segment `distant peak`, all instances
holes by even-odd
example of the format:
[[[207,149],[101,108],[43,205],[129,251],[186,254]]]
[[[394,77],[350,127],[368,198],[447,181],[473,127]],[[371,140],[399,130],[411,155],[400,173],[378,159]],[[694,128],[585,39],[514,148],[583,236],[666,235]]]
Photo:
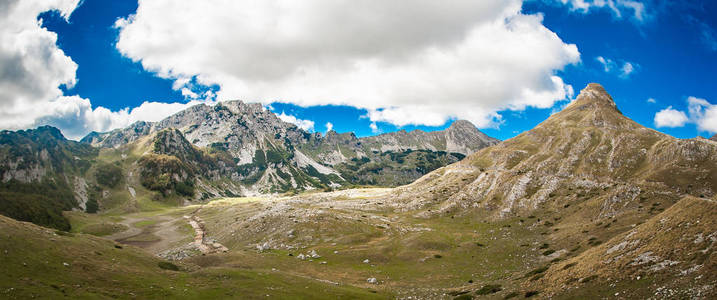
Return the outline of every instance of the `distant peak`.
[[[65,140],[66,139],[59,129],[53,126],[47,125],[43,125],[45,126],[39,126],[36,130],[35,128],[34,132],[42,134],[47,134],[53,137],[54,138],[61,140]],[[28,132],[32,132],[34,130],[28,130]]]
[[[465,129],[476,129],[475,125],[469,121],[460,119],[459,120],[455,120],[449,127],[449,129],[460,129],[458,128]]]

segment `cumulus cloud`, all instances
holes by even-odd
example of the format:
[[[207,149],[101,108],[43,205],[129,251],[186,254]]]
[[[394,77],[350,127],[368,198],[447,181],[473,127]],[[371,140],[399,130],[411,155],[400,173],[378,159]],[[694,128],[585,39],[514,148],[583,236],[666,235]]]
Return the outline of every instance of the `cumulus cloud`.
[[[156,121],[185,108],[204,101],[191,101],[187,103],[173,103],[145,102],[141,105],[132,109],[126,108],[116,112],[103,107],[93,107],[90,100],[76,95],[64,95],[60,87],[71,88],[77,81],[76,76],[77,64],[60,49],[56,45],[57,35],[42,27],[42,22],[36,18],[42,12],[55,10],[67,20],[79,3],[79,0],[12,0],[0,2],[0,128],[15,130],[34,127],[41,125],[51,125],[60,128],[65,136],[76,140],[91,131],[103,131],[126,126],[136,121]]]
[[[592,10],[603,9],[609,9],[617,19],[622,18],[625,13],[634,20],[641,23],[647,21],[650,17],[644,3],[640,1],[628,0],[556,0],[563,4],[568,5],[573,11],[577,11],[583,13],[587,13]]]
[[[690,116],[691,120],[695,123],[700,131],[706,131],[712,133],[717,132],[717,106],[710,103],[705,99],[694,97],[688,97],[688,109]]]
[[[691,96],[687,98],[688,110],[688,114],[682,111],[673,109],[671,106],[658,112],[655,116],[654,120],[657,127],[681,127],[688,123],[694,123],[700,131],[713,133],[717,133],[717,105],[712,104],[705,99]]]
[[[379,133],[381,132],[378,127],[376,123],[375,122],[371,122],[369,126],[373,133]]]
[[[125,127],[137,121],[146,121],[155,122],[187,108],[201,103],[212,104],[212,102],[195,100],[187,103],[170,103],[145,101],[139,106],[131,109],[127,108],[117,111],[113,111],[101,106],[93,108],[90,100],[76,96],[62,96],[55,100],[45,103],[37,117],[27,127],[36,127],[42,125],[51,125],[61,129],[64,135],[71,139],[78,139],[93,131],[105,131]]]
[[[79,0],[34,1],[30,0],[17,0],[0,2],[0,126],[7,127],[27,125],[48,109],[44,102],[61,97],[62,93],[59,86],[73,87],[76,81],[75,76],[77,65],[56,46],[57,35],[42,28],[41,22],[37,20],[37,15],[42,12],[50,10],[57,10],[63,18],[67,19],[77,5]],[[58,102],[52,105],[57,106]]]
[[[294,124],[295,125],[300,128],[305,130],[311,132],[314,130],[314,121],[301,119],[296,118],[295,116],[286,114],[282,111],[281,113],[277,115],[282,121]]]
[[[328,132],[333,130],[333,124],[331,122],[327,122],[325,125],[327,133]]]
[[[186,78],[195,78],[197,84],[218,86],[217,99],[243,99],[265,103],[282,102],[303,106],[324,105],[348,105],[368,111],[371,122],[383,121],[398,125],[440,125],[453,118],[468,119],[481,128],[500,124],[500,110],[522,110],[528,107],[548,108],[567,97],[572,88],[555,75],[558,70],[581,60],[576,45],[567,44],[543,25],[541,16],[521,14],[522,0],[453,1],[450,5],[430,0],[406,1],[366,1],[332,0],[284,1],[275,0],[257,1],[214,0],[206,1],[140,0],[136,14],[116,22],[120,32],[116,46],[120,52],[161,77],[175,80],[176,89],[186,88]]]
[[[657,100],[653,98],[649,98],[645,101],[652,104],[658,103],[657,102]]]
[[[658,112],[657,112],[654,118],[654,122],[657,127],[681,127],[685,125],[688,121],[687,115],[684,112],[676,110],[670,106]]]

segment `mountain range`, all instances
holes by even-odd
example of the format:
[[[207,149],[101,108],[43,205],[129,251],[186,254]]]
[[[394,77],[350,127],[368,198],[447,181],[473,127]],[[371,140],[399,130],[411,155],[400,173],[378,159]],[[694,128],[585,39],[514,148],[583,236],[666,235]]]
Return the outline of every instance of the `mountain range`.
[[[128,127],[104,133],[92,132],[79,142],[67,140],[57,129],[47,126],[33,130],[0,132],[0,170],[3,185],[0,192],[14,193],[27,190],[20,201],[8,200],[0,212],[20,219],[67,229],[68,225],[61,216],[61,210],[80,209],[93,212],[115,208],[138,209],[133,200],[144,195],[165,202],[204,201],[219,196],[240,196],[330,189],[366,185],[395,186],[408,183],[435,169],[457,161],[476,150],[499,142],[477,130],[470,122],[458,120],[445,130],[432,132],[416,130],[410,132],[402,131],[361,138],[349,133],[330,131],[325,134],[307,132],[293,124],[285,122],[259,104],[247,104],[240,101],[225,101],[212,106],[200,104],[179,112],[158,122],[137,122]],[[46,189],[51,189],[60,200],[48,195]],[[32,200],[24,199],[33,193]]]
[[[141,298],[178,297],[265,297],[445,299],[510,298],[582,299],[595,298],[640,299],[710,299],[717,296],[717,224],[713,217],[717,207],[717,142],[708,138],[678,139],[640,125],[622,114],[613,99],[600,84],[588,84],[570,104],[530,130],[503,142],[488,139],[467,122],[458,121],[443,132],[399,132],[361,139],[349,133],[310,134],[280,120],[259,106],[233,102],[192,108],[157,123],[142,123],[108,133],[93,133],[80,142],[66,141],[55,128],[3,133],[3,197],[37,199],[52,189],[84,194],[71,187],[85,186],[87,201],[68,202],[58,209],[82,205],[88,210],[95,206],[101,213],[65,212],[71,232],[58,232],[0,217],[0,228],[13,236],[0,235],[4,244],[12,245],[6,259],[13,273],[0,278],[0,289],[12,283],[14,296],[27,297],[37,290],[49,295],[121,297],[130,293]],[[393,188],[365,187],[396,176],[409,183]],[[83,275],[104,278],[91,287],[81,286]],[[287,193],[250,197],[217,197],[279,192],[284,186]],[[33,253],[52,253],[51,268]],[[65,270],[63,279],[41,271],[46,269]],[[33,251],[23,253],[21,238]],[[181,281],[187,290],[174,289]],[[42,181],[44,190],[32,190]]]

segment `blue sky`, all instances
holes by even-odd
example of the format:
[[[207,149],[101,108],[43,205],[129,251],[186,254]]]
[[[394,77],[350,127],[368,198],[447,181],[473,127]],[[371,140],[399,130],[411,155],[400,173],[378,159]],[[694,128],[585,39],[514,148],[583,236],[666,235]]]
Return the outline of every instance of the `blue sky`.
[[[570,97],[553,96],[548,102],[543,98],[527,101],[499,98],[515,96],[503,90],[487,96],[446,83],[446,93],[466,100],[451,102],[416,87],[416,95],[405,92],[380,94],[373,102],[361,103],[359,95],[375,95],[362,89],[344,88],[345,80],[325,81],[342,69],[326,68],[322,65],[356,61],[353,47],[359,48],[374,41],[341,47],[315,40],[304,43],[318,43],[326,52],[318,52],[311,48],[302,56],[301,49],[257,47],[268,54],[248,48],[262,42],[246,39],[230,46],[230,51],[215,54],[229,57],[224,61],[209,56],[195,62],[189,50],[205,40],[204,36],[220,32],[204,22],[195,27],[210,26],[208,33],[197,34],[198,40],[192,40],[194,27],[175,26],[176,32],[151,23],[150,4],[139,14],[137,0],[114,1],[84,0],[73,11],[53,10],[37,15],[44,29],[57,34],[56,46],[76,64],[75,85],[52,82],[64,97],[73,96],[76,103],[92,104],[89,113],[80,112],[40,116],[26,127],[47,123],[61,126],[72,122],[61,118],[82,118],[89,120],[76,129],[63,129],[66,135],[78,137],[88,131],[118,127],[147,114],[140,111],[134,118],[131,110],[148,103],[194,103],[237,98],[261,101],[275,112],[313,122],[311,130],[323,132],[329,126],[340,132],[353,131],[360,136],[403,129],[436,130],[446,128],[454,118],[471,118],[487,135],[507,139],[532,128],[568,102]],[[533,26],[538,29],[525,32],[546,40],[534,45],[540,54],[530,60],[537,64],[524,66],[533,77],[521,76],[521,64],[497,73],[496,85],[506,85],[510,91],[511,76],[516,75],[515,88],[544,89],[559,95],[563,87],[552,88],[549,76],[557,76],[576,93],[590,82],[600,82],[613,97],[622,112],[639,123],[677,137],[711,136],[717,128],[717,119],[711,119],[711,103],[717,103],[715,84],[717,66],[716,3],[712,1],[676,2],[618,2],[640,3],[645,8],[640,11],[618,5],[614,8],[598,5],[579,7],[581,1],[558,0],[554,1],[525,1],[513,15],[538,17],[507,26]],[[421,33],[388,51],[394,45],[378,46],[365,52],[387,51],[381,55],[361,54],[389,66],[403,63],[398,54],[413,53],[416,43],[462,43],[450,32],[439,32],[434,40],[422,41]],[[320,100],[312,95],[323,95],[318,81],[284,77],[282,73],[293,73],[296,69],[317,71],[328,87],[325,93],[336,92],[336,99]],[[447,74],[467,86],[473,85],[469,74],[484,74],[470,69],[465,73]],[[409,96],[424,95],[424,109],[413,111]],[[495,40],[516,40],[501,28],[496,31],[479,31],[482,35],[504,34]],[[386,76],[387,85],[397,81],[396,89],[406,89],[402,81]],[[423,71],[421,63],[408,63],[403,69]],[[488,21],[466,22],[466,27],[482,28]],[[402,37],[413,35],[410,24],[397,33]],[[669,108],[657,128],[656,114]],[[416,78],[429,84],[436,77],[424,76]],[[183,19],[166,21],[191,23],[193,19],[183,15]],[[298,83],[308,83],[312,89],[305,92]],[[230,30],[229,34],[214,41],[233,40]],[[555,63],[542,64],[538,61],[543,56]],[[216,13],[216,10],[196,9],[197,13]],[[376,69],[380,72],[395,72],[389,67]],[[311,52],[322,58],[319,63],[314,62]],[[109,121],[95,116],[113,114]],[[466,106],[443,110],[442,102],[447,106]],[[344,42],[342,34],[336,36],[336,43]],[[358,76],[348,77],[360,82],[366,78]],[[221,64],[238,64],[229,70]],[[579,52],[579,58],[571,50],[573,44]],[[449,29],[463,25],[446,23]],[[397,108],[395,114],[385,113],[393,107]],[[507,51],[521,58],[522,52]],[[478,64],[475,68],[497,68]],[[122,30],[126,35],[118,46]],[[178,36],[169,39],[160,34]],[[438,28],[445,20],[437,19]],[[273,66],[274,57],[280,62]],[[446,14],[460,14],[449,10]],[[157,38],[167,45],[158,44]]]

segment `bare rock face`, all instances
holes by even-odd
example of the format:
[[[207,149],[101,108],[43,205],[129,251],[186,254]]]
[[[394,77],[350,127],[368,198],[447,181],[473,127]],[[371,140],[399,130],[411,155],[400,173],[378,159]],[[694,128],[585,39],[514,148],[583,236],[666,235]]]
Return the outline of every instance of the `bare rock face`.
[[[596,210],[592,214],[592,218],[607,218],[616,216],[631,208],[642,199],[658,197],[675,201],[685,195],[712,197],[717,189],[717,148],[714,143],[703,139],[681,140],[641,126],[620,113],[610,95],[599,84],[589,84],[574,102],[533,129],[495,146],[483,149],[461,161],[430,173],[408,186],[399,188],[396,197],[401,200],[395,206],[404,210],[427,208],[435,204],[440,207],[418,213],[425,216],[451,212],[457,212],[476,207],[485,208],[498,218],[528,213],[540,207],[558,207],[585,200],[592,201]]]
[[[276,115],[257,104],[247,104],[240,101],[226,101],[213,106],[196,105],[158,122],[138,122],[126,128],[104,133],[92,133],[81,140],[96,147],[117,148],[136,142],[145,137],[154,135],[154,153],[172,155],[184,162],[203,169],[212,169],[211,174],[199,173],[212,180],[228,177],[252,193],[277,192],[339,186],[347,183],[392,185],[405,184],[438,167],[458,161],[466,155],[484,147],[496,144],[498,140],[488,137],[466,121],[457,121],[448,129],[436,132],[404,131],[359,139],[352,133],[338,133],[330,130],[326,135],[308,133],[294,125],[280,120]],[[404,155],[416,164],[399,171],[395,171],[405,162]],[[378,163],[369,170],[359,169],[367,162],[357,160],[362,159]],[[205,150],[218,155],[211,159],[200,154]],[[409,153],[414,150],[426,150],[429,154]],[[399,152],[398,157],[393,152]]]

